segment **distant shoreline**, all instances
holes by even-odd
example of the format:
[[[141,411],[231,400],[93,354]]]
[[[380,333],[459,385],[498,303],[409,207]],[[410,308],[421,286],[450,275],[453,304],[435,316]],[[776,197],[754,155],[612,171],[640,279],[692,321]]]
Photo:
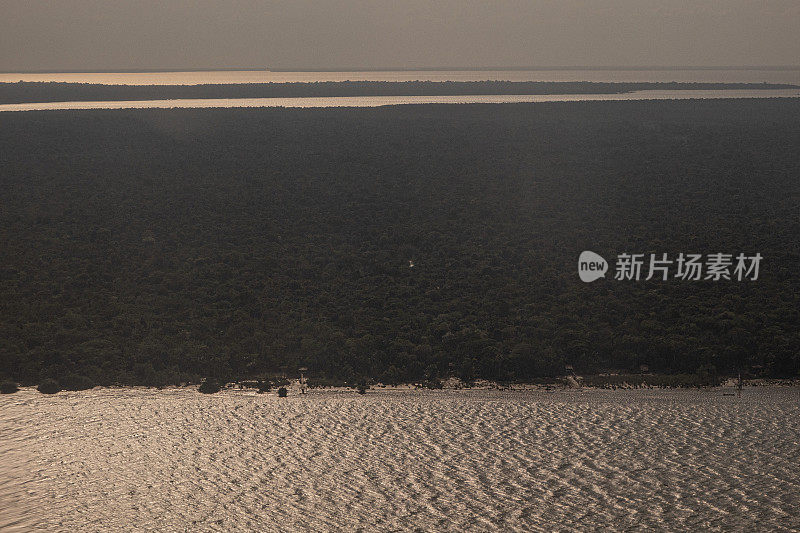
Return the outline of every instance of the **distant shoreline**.
[[[136,73],[171,73],[194,72],[251,72],[270,71],[270,69],[263,67],[224,67],[222,68],[168,68],[160,69],[156,68],[134,69],[116,69],[64,70],[60,69],[12,70],[0,70],[0,74],[99,74]]]
[[[800,89],[798,84],[747,83],[655,82],[611,82],[473,81],[346,81],[176,85],[116,85],[58,82],[23,82],[0,83],[0,104],[63,102],[166,100],[187,99],[286,98],[331,97],[412,96],[524,95],[620,94],[648,90],[755,90]]]
[[[353,67],[345,68],[269,68],[270,72],[412,72],[416,71],[423,72],[435,72],[439,71],[462,72],[507,71],[528,71],[532,72],[543,71],[729,71],[742,70],[765,71],[791,71],[800,70],[800,66],[783,65],[763,66],[615,66],[525,66],[469,67],[371,67],[357,68]]]
[[[88,74],[111,73],[169,73],[192,72],[256,72],[260,71],[275,72],[435,72],[443,71],[458,72],[507,71],[677,71],[739,71],[743,70],[756,71],[800,71],[800,65],[766,65],[720,66],[615,66],[611,65],[601,66],[579,66],[555,65],[553,66],[490,66],[468,67],[427,66],[417,67],[329,67],[321,68],[299,67],[223,67],[201,68],[146,68],[124,69],[85,69],[81,70],[63,69],[34,69],[0,70],[0,74]]]

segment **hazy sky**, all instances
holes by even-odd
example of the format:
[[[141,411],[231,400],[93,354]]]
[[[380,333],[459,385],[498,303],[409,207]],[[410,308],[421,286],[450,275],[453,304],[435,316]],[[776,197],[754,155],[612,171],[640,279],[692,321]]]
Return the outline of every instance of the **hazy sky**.
[[[600,65],[792,65],[800,63],[800,1],[796,0],[557,0],[501,1],[443,0],[276,0],[0,0],[0,70],[81,70],[171,68],[260,67],[304,68],[377,67]]]

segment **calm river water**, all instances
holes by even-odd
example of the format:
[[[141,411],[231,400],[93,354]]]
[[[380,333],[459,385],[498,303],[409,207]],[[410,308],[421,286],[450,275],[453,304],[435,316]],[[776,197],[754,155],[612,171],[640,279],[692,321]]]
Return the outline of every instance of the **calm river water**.
[[[419,531],[686,530],[788,531],[800,529],[800,392],[797,388],[746,388],[741,398],[723,396],[721,390],[541,391],[370,391],[364,397],[351,392],[317,392],[285,398],[232,390],[206,397],[192,390],[101,389],[46,397],[30,389],[0,399],[0,530],[95,531],[297,531]]]

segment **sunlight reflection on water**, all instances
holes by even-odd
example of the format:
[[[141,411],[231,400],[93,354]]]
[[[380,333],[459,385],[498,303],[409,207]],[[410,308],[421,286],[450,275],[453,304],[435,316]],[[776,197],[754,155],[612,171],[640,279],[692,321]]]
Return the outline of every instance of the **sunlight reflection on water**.
[[[793,388],[746,389],[741,398],[723,396],[719,390],[697,391],[646,390],[624,391],[370,391],[363,397],[352,392],[316,391],[283,399],[238,390],[205,397],[193,390],[99,389],[45,397],[31,389],[0,398],[0,506],[1,525],[38,525],[50,531],[127,530],[319,530],[363,528],[367,530],[532,530],[617,528],[774,530],[800,528],[800,394]]]

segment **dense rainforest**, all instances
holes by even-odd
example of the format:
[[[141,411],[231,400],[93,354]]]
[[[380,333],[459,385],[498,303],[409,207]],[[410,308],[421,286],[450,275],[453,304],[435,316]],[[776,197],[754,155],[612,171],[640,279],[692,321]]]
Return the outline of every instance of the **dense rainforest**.
[[[255,378],[305,365],[311,375],[353,380],[364,377],[389,383],[459,376],[521,382],[564,373],[566,364],[583,374],[610,369],[689,374],[704,366],[726,373],[755,369],[767,376],[797,376],[800,365],[800,99],[401,106],[377,108],[44,111],[0,114],[0,378],[29,383],[68,376],[93,382],[158,385],[200,380]],[[758,280],[614,280],[614,257],[621,253],[760,253],[763,257]],[[590,284],[579,280],[576,263],[582,250],[596,251],[612,263],[609,275]]]
[[[757,83],[715,83],[653,82],[622,83],[586,82],[521,82],[499,81],[438,82],[424,81],[392,82],[357,81],[338,82],[314,82],[178,85],[114,85],[55,82],[34,82],[0,83],[0,104],[36,102],[145,100],[168,99],[297,97],[372,96],[486,95],[511,94],[613,94],[644,90],[783,89],[800,88],[796,85]]]

